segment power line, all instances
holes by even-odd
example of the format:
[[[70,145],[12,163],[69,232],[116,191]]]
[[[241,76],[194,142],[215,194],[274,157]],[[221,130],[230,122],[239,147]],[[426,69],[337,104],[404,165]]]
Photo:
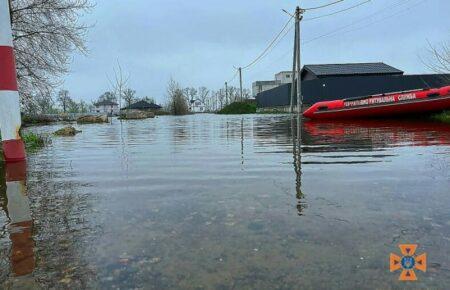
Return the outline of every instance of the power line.
[[[231,83],[233,80],[234,82],[234,80],[237,76],[239,71],[236,69],[236,71],[233,77],[229,80],[228,79],[228,83]]]
[[[282,34],[288,26],[291,21],[292,21],[293,17],[290,17],[286,24],[284,25],[282,29],[269,44],[260,55],[247,65],[242,67],[242,69],[247,69],[252,66],[256,63],[262,58],[264,57],[269,50],[274,44],[277,40]]]
[[[344,34],[355,31],[363,29],[374,24],[379,23],[385,20],[396,16],[401,15],[419,5],[429,0],[421,0],[413,5],[395,13],[382,18],[375,21],[369,23],[360,27],[359,27],[345,31],[344,32],[338,34]],[[308,43],[309,42],[305,42],[304,44]]]
[[[363,18],[341,27],[328,33],[321,35],[309,40],[302,42],[302,44],[307,44],[315,40],[329,36],[334,36],[340,34],[339,31],[352,26],[363,21],[371,18],[385,11],[385,10],[394,8],[403,5],[413,0],[409,0],[403,1],[401,0],[379,10]],[[381,22],[386,19],[388,19],[403,13],[419,5],[424,2],[429,0],[421,0],[413,5],[405,8],[400,11],[364,25],[364,26],[342,32],[342,34],[366,28],[368,26]],[[273,64],[277,63],[283,59],[289,54],[292,53],[292,49],[289,49],[273,62],[272,62],[267,66],[265,68],[271,67]],[[279,44],[284,37],[288,34],[293,27],[293,24],[288,31],[280,39],[274,47]],[[345,9],[343,10],[351,9],[358,6],[362,5],[371,0],[369,0]]]
[[[303,21],[309,21],[326,17],[334,15],[350,10],[354,8],[356,8],[367,3],[371,2],[371,0],[366,0],[350,7],[344,9],[331,13],[314,17],[310,18],[303,19]]]
[[[338,32],[354,25],[358,23],[363,22],[379,14],[388,9],[394,8],[395,7],[400,6],[413,0],[403,0],[405,1],[400,0],[400,1],[381,9],[365,17],[352,22],[346,25],[340,27],[327,33],[317,36],[302,43],[306,44],[319,39],[336,34]]]
[[[319,9],[327,7],[344,1],[346,0],[337,0],[337,1],[326,4],[320,6],[308,8],[302,8],[303,11],[306,11]]]

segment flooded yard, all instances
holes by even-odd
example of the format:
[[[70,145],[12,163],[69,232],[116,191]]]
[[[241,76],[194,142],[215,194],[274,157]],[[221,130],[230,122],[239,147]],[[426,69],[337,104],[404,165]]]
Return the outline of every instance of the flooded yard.
[[[394,289],[406,287],[445,289],[450,281],[450,126],[426,121],[394,120],[390,121],[306,122],[298,130],[296,120],[287,115],[222,116],[205,114],[179,117],[166,116],[142,121],[115,121],[111,124],[77,126],[83,132],[75,137],[53,138],[52,144],[28,156],[26,187],[23,182],[8,182],[7,168],[0,164],[0,288],[20,288],[163,289]],[[418,244],[417,253],[427,252],[428,258],[427,273],[416,271],[418,282],[398,282],[399,272],[389,273],[389,253],[400,253],[398,243]],[[27,128],[40,133],[53,132],[62,125]],[[303,145],[298,147],[298,131]]]

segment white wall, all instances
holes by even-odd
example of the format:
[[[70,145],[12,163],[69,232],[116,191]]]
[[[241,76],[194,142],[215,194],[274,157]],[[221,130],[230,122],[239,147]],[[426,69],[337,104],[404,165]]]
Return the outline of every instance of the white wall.
[[[292,83],[292,72],[281,72],[275,75],[275,79],[279,81],[283,84],[290,83]]]

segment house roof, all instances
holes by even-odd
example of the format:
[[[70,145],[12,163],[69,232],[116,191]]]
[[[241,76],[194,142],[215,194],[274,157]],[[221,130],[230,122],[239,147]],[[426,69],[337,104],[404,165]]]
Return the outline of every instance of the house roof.
[[[202,103],[203,102],[199,99],[193,99],[191,100],[190,101],[191,105],[192,104],[196,102],[198,102]]]
[[[367,75],[382,75],[403,74],[404,72],[400,70],[381,62],[375,63],[356,63],[334,64],[325,64],[305,65],[302,70],[302,76],[308,71],[318,77],[331,76],[344,76]]]
[[[94,105],[98,107],[99,106],[115,106],[119,105],[115,102],[110,100],[102,100],[104,101],[100,101],[94,104]]]
[[[144,110],[145,109],[161,109],[162,107],[156,104],[147,102],[148,101],[142,100],[140,101],[139,101],[130,105],[130,106],[123,108],[124,109]]]

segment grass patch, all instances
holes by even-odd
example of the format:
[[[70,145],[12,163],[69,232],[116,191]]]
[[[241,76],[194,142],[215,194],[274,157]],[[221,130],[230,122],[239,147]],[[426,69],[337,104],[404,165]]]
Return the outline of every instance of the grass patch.
[[[29,133],[23,133],[21,137],[25,144],[27,152],[28,151],[35,151],[51,143],[51,140],[49,136],[40,134],[36,134],[32,132],[27,132]]]
[[[434,120],[446,123],[450,123],[450,111],[445,111],[443,112],[431,115],[431,118]]]
[[[230,104],[226,106],[217,113],[219,114],[255,114],[256,112],[257,107],[255,102],[249,101],[245,101],[243,102],[235,102]]]

